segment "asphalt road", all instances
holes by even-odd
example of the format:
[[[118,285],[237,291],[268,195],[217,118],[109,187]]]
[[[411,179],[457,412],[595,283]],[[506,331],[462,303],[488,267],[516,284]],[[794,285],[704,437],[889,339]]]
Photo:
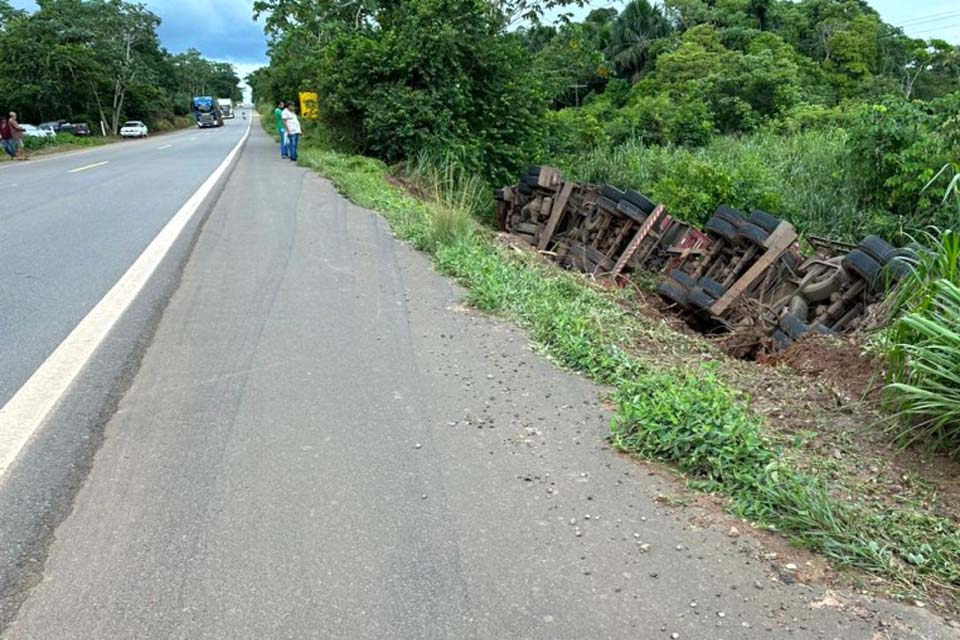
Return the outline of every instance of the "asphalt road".
[[[834,639],[956,638],[958,633],[924,610],[807,586],[784,564],[795,556],[770,557],[767,545],[750,535],[731,536],[724,516],[697,508],[677,509],[656,498],[679,491],[671,478],[610,450],[604,441],[609,417],[592,382],[558,370],[531,351],[522,333],[506,323],[476,314],[461,305],[462,292],[432,271],[428,259],[395,240],[381,219],[348,203],[326,181],[277,157],[276,145],[256,130],[206,223],[129,389],[119,402],[71,512],[52,535],[39,578],[4,637],[11,640],[403,638]]]
[[[25,163],[7,162],[0,164],[0,326],[0,407],[9,399],[129,267],[159,231],[237,143],[247,126],[247,120],[228,120],[223,128],[186,131],[118,143],[76,153],[42,156]]]

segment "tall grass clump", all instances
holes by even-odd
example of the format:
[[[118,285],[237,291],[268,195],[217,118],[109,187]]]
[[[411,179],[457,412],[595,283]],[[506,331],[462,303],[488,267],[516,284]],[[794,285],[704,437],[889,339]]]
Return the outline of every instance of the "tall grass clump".
[[[931,228],[912,244],[918,248],[907,275],[893,298],[893,315],[898,317],[884,337],[891,363],[888,397],[897,411],[891,431],[904,446],[920,444],[955,457],[960,454],[960,233],[955,229],[942,230]],[[960,222],[960,172],[955,172],[944,197],[945,205],[952,200]]]
[[[903,315],[894,325],[892,343],[893,381],[888,388],[898,412],[899,421],[895,429],[897,437],[904,445],[921,444],[953,456],[960,455],[960,285],[943,277],[924,285],[925,294],[930,296],[919,300],[916,310]]]
[[[432,201],[439,206],[463,210],[482,221],[488,218],[493,210],[490,188],[479,175],[466,169],[463,163],[452,154],[438,155],[422,151],[412,161],[408,161],[404,168],[406,175],[410,176]]]
[[[613,147],[604,147],[558,159],[559,166],[576,180],[634,188],[667,205],[674,215],[694,223],[703,224],[720,204],[726,204],[744,210],[763,209],[789,220],[804,232],[856,241],[866,234],[865,228],[878,229],[889,224],[886,214],[861,210],[858,206],[856,185],[849,172],[845,147],[846,135],[843,129],[813,129],[790,135],[764,131],[747,136],[723,136],[712,139],[706,146],[697,148],[629,143]]]

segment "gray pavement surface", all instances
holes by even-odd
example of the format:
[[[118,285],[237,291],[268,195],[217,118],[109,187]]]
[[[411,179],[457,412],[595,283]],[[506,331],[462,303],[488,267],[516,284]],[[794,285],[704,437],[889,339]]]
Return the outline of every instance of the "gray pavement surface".
[[[257,129],[205,226],[128,392],[119,403],[70,514],[56,530],[41,575],[4,637],[11,640],[34,639],[577,638],[683,639],[832,638],[867,640],[959,637],[956,631],[925,610],[820,589],[790,579],[749,534],[731,538],[723,527],[691,524],[690,513],[662,505],[655,497],[676,492],[675,484],[605,445],[609,417],[595,384],[559,370],[532,352],[523,334],[509,324],[468,311],[460,303],[462,292],[432,271],[428,259],[395,240],[381,219],[348,203],[323,179],[276,157],[276,146]]]
[[[238,142],[246,128],[247,120],[228,120],[223,128],[185,131],[122,142],[79,152],[36,157],[29,161],[0,163],[0,298],[0,407],[9,399],[129,267],[146,246]]]

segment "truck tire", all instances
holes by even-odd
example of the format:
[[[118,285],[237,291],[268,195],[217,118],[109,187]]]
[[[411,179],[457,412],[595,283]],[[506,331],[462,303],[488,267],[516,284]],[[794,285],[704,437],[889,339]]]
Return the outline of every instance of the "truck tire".
[[[704,227],[704,231],[726,241],[732,242],[737,230],[735,226],[725,220],[715,216],[710,219]]]
[[[655,210],[655,204],[642,194],[632,189],[627,189],[624,193],[624,199],[633,204],[646,214],[649,215]]]
[[[687,291],[668,278],[657,287],[657,294],[669,301],[682,306],[686,306]]]
[[[845,256],[842,260],[843,268],[849,273],[865,280],[871,288],[876,285],[881,269],[880,264],[871,256],[859,249],[854,249]]]
[[[617,205],[617,211],[632,219],[639,224],[643,224],[647,217],[647,214],[639,207],[632,202],[626,199],[622,199]]]
[[[771,337],[774,350],[779,351],[788,348],[792,343],[791,339],[784,333],[778,329],[774,331]]]
[[[763,229],[768,232],[772,232],[780,225],[781,220],[764,211],[758,209],[752,212],[747,222],[755,225]]]
[[[525,175],[527,175],[539,177],[540,171],[541,173],[542,166],[538,165],[533,165],[527,168]]]
[[[711,296],[701,287],[697,286],[691,290],[687,297],[687,301],[690,307],[707,312],[711,306],[716,302],[716,299]]]
[[[596,204],[598,208],[608,213],[615,214],[618,212],[617,206],[618,201],[609,198],[605,196],[600,196],[597,200]]]
[[[764,229],[750,222],[745,222],[737,231],[734,238],[738,243],[745,244],[753,244],[762,247],[770,234]]]
[[[913,266],[909,259],[901,255],[894,255],[888,261],[884,267],[885,274],[888,280],[892,283],[898,282],[909,275],[913,272]]]
[[[688,292],[697,286],[696,280],[691,276],[685,272],[679,269],[675,269],[669,274],[669,278],[672,280]]]
[[[797,316],[792,314],[787,314],[780,320],[780,327],[783,332],[793,340],[797,340],[810,331],[810,328],[804,320]]]
[[[603,185],[600,190],[601,195],[614,202],[615,204],[625,197],[624,192],[610,185]]]
[[[716,300],[723,296],[727,290],[724,286],[709,276],[702,276],[697,284],[709,295]]]
[[[518,190],[521,194],[528,195],[533,195],[533,189],[530,185],[525,182],[521,181],[518,186]]]
[[[724,205],[720,205],[716,210],[713,217],[724,220],[736,228],[737,228],[746,222],[745,216],[739,211],[731,207]]]
[[[788,304],[787,309],[789,314],[799,317],[805,321],[809,314],[809,305],[806,299],[802,295],[798,294],[792,297]]]
[[[859,243],[858,248],[878,262],[882,266],[886,264],[896,253],[896,249],[881,238],[875,235],[868,235]]]

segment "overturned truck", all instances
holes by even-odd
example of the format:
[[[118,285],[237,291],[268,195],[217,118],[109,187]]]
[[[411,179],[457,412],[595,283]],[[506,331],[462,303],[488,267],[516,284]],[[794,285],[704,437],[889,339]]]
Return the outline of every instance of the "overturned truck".
[[[566,179],[553,167],[532,166],[515,185],[496,190],[499,228],[528,243],[566,268],[582,271],[611,284],[624,283],[631,272],[643,270],[663,275],[656,292],[684,314],[687,321],[706,332],[731,334],[730,348],[736,355],[748,357],[760,350],[780,350],[808,333],[848,333],[876,320],[875,310],[893,286],[909,269],[910,252],[895,248],[877,236],[868,236],[856,246],[814,237],[803,238],[807,253],[801,252],[800,236],[792,224],[759,209],[748,215],[727,206],[720,206],[701,230],[670,215],[665,205],[655,203],[636,190],[574,183]]]

